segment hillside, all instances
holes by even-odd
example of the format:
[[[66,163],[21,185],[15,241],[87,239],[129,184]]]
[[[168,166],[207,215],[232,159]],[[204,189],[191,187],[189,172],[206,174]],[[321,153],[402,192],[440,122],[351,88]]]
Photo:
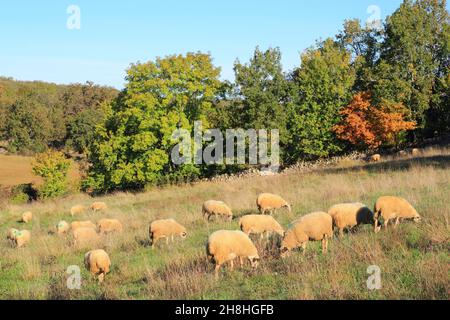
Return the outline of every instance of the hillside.
[[[32,230],[32,241],[26,248],[12,249],[3,236],[0,242],[0,299],[177,299],[387,299],[449,299],[448,288],[449,242],[450,148],[442,149],[430,149],[418,157],[395,158],[372,164],[355,161],[344,162],[335,166],[303,174],[296,172],[274,176],[240,179],[229,182],[202,182],[191,185],[160,188],[137,194],[119,193],[101,198],[110,207],[106,213],[86,213],[73,219],[69,213],[71,205],[80,203],[88,205],[95,200],[82,194],[47,202],[0,209],[0,234],[4,235],[9,226]],[[366,225],[340,239],[336,236],[330,241],[328,255],[321,255],[320,243],[309,243],[305,255],[298,252],[283,260],[277,257],[275,248],[263,251],[263,245],[257,244],[262,260],[259,268],[254,272],[248,265],[231,273],[225,266],[219,281],[214,280],[213,265],[207,262],[204,245],[209,233],[219,229],[237,229],[239,218],[230,222],[202,220],[201,207],[203,201],[209,199],[223,200],[229,204],[236,216],[256,212],[255,198],[259,192],[273,192],[281,195],[292,204],[292,213],[281,210],[274,217],[285,227],[296,218],[313,211],[326,210],[334,203],[360,201],[371,207],[380,195],[397,195],[407,198],[424,218],[421,223],[404,222],[395,230],[391,228],[374,234],[371,226]],[[56,236],[50,232],[58,221],[88,220],[97,221],[103,217],[115,217],[125,225],[123,235],[107,235],[98,243],[90,246],[105,249],[111,257],[112,269],[104,284],[99,285],[92,279],[83,266],[83,256],[90,248],[79,249],[70,246],[70,236]],[[172,217],[187,227],[188,235],[184,242],[178,239],[168,248],[163,240],[154,251],[148,245],[148,225],[153,219]],[[67,268],[71,265],[78,265],[82,271],[82,286],[80,290],[70,290],[66,288]],[[380,266],[382,286],[381,290],[367,290],[366,281],[369,276],[366,271],[370,265]],[[21,225],[17,221],[24,210],[31,210],[35,217],[30,225]]]

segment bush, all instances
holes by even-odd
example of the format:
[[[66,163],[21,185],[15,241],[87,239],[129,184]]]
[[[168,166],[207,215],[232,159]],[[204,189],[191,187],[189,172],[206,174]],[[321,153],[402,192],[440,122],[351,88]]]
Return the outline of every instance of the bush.
[[[63,195],[67,190],[67,174],[71,163],[64,157],[63,153],[52,150],[36,155],[33,165],[33,172],[37,175],[43,177],[44,183],[39,189],[39,198],[54,198]]]

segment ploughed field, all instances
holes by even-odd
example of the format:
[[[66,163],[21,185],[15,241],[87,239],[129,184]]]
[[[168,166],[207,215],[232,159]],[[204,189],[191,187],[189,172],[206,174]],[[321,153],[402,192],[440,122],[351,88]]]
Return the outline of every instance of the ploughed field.
[[[369,163],[347,160],[335,166],[308,173],[293,172],[272,176],[244,178],[228,182],[200,182],[196,184],[152,189],[140,194],[118,193],[95,199],[83,194],[79,194],[53,201],[18,206],[10,205],[0,209],[0,299],[7,299],[403,299],[449,299],[450,232],[449,227],[450,205],[450,149],[430,149],[416,157],[382,158],[381,162]],[[208,235],[219,229],[238,229],[239,216],[257,212],[256,197],[260,192],[270,192],[280,195],[292,205],[292,211],[278,210],[273,216],[285,228],[295,219],[313,211],[327,211],[331,205],[343,202],[361,202],[372,208],[377,198],[384,195],[394,195],[406,198],[423,217],[420,223],[402,222],[397,229],[390,228],[374,233],[371,225],[361,226],[339,238],[336,234],[329,242],[327,255],[321,254],[321,242],[309,242],[305,254],[298,250],[282,260],[278,255],[276,238],[260,242],[259,237],[253,237],[261,258],[259,267],[254,271],[247,262],[242,269],[237,263],[232,273],[227,265],[221,268],[219,280],[214,278],[214,265],[207,261],[205,247]],[[125,228],[122,233],[102,236],[98,243],[90,243],[85,248],[73,247],[70,235],[57,236],[53,232],[58,221],[90,220],[95,223],[103,217],[119,219]],[[173,218],[187,228],[187,238],[167,245],[163,239],[153,251],[150,247],[148,229],[150,222],[160,218]],[[99,284],[84,267],[83,261],[86,251],[102,248],[109,254],[112,266],[103,283]],[[231,222],[213,218],[208,222],[202,218],[201,204],[208,199],[222,200],[230,206],[235,216]],[[23,248],[13,248],[6,239],[7,228],[31,229],[31,242]],[[101,212],[88,211],[74,218],[70,214],[70,208],[77,204],[89,205],[96,200],[107,203],[108,210]],[[368,266],[379,266],[381,288],[373,290],[367,288]],[[81,273],[81,289],[69,289],[66,282],[73,277],[78,266]],[[33,211],[33,221],[27,224],[17,222],[24,211]]]

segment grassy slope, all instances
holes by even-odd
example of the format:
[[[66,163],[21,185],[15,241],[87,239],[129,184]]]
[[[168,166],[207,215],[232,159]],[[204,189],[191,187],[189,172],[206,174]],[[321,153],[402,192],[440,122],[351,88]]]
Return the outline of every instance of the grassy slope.
[[[47,233],[60,219],[73,220],[68,213],[71,206],[78,203],[88,204],[93,200],[83,194],[55,201],[24,206],[11,206],[0,211],[0,234],[4,235],[8,227],[31,228],[32,240],[28,248],[12,249],[3,237],[0,241],[0,299],[18,298],[141,299],[203,298],[222,299],[333,299],[426,298],[449,299],[449,240],[450,150],[429,151],[422,158],[394,160],[375,164],[345,163],[340,167],[304,174],[295,173],[270,177],[249,178],[227,183],[199,183],[191,186],[171,187],[153,190],[140,194],[121,193],[102,198],[111,207],[107,213],[88,213],[76,218],[96,221],[102,217],[116,217],[123,222],[125,229],[123,235],[109,236],[92,246],[104,248],[111,256],[113,267],[102,286],[92,280],[83,266],[83,256],[88,249],[77,249],[69,246],[70,237],[60,237]],[[305,256],[297,252],[282,261],[268,251],[263,254],[260,268],[254,272],[247,266],[230,274],[225,267],[219,282],[214,281],[213,266],[206,261],[204,245],[208,235],[214,230],[237,228],[238,219],[228,222],[203,222],[200,210],[203,200],[214,198],[223,200],[230,204],[237,216],[256,211],[255,200],[257,194],[264,191],[278,193],[293,204],[293,213],[281,211],[275,216],[285,227],[295,218],[312,211],[325,210],[333,204],[346,201],[361,201],[372,207],[377,197],[388,194],[403,196],[412,203],[423,217],[422,224],[402,223],[397,230],[389,230],[374,234],[369,226],[363,226],[356,232],[348,234],[341,240],[336,237],[330,242],[328,255],[324,256],[320,253],[320,243],[310,243]],[[188,228],[188,238],[168,248],[163,242],[153,252],[148,246],[147,228],[152,219],[172,216]],[[81,290],[67,290],[65,269],[70,265],[79,265],[82,270],[83,281]],[[366,268],[374,263],[381,268],[382,290],[369,291],[366,286]],[[16,221],[25,209],[34,211],[35,219],[29,226],[20,226]]]

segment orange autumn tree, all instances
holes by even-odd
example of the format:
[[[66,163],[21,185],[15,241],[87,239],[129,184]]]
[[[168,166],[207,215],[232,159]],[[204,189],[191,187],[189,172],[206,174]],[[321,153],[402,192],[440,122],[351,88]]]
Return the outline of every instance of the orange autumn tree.
[[[391,103],[384,101],[381,106],[376,106],[372,104],[370,92],[360,92],[355,95],[349,105],[340,111],[340,115],[344,118],[341,122],[333,127],[334,131],[340,139],[347,141],[354,145],[367,147],[371,149],[377,149],[382,143],[391,144],[397,144],[397,137],[400,132],[414,129],[417,123],[404,120],[406,109],[401,103]]]

